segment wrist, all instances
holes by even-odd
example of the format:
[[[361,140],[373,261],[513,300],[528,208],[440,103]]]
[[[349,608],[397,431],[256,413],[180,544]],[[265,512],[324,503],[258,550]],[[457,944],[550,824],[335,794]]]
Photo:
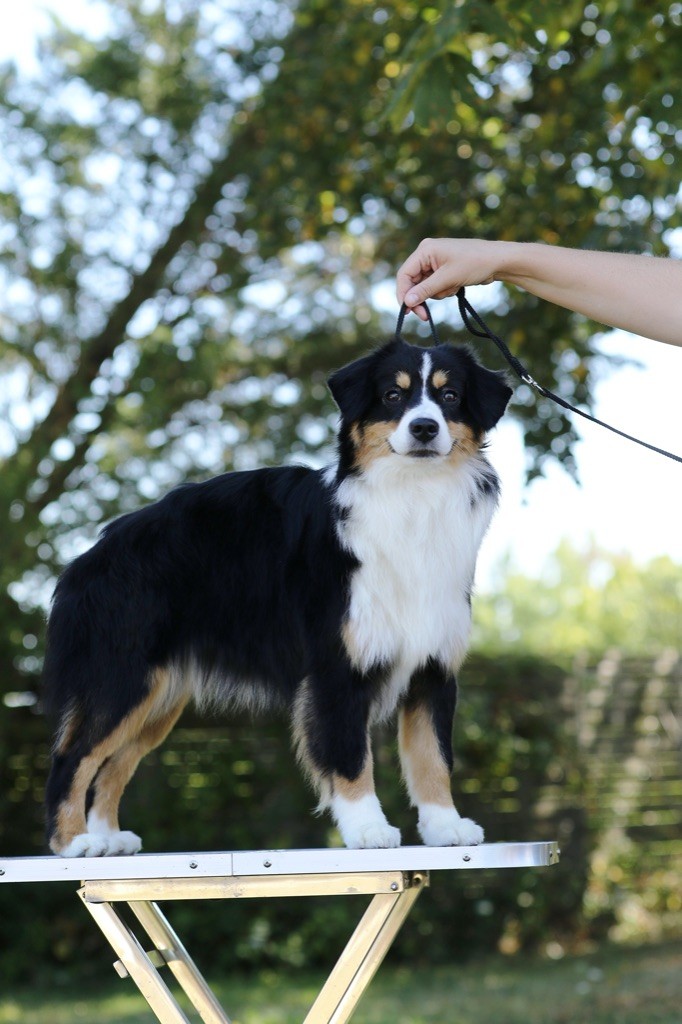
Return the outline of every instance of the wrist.
[[[523,286],[525,282],[536,278],[546,256],[548,247],[540,243],[504,241],[496,241],[492,243],[496,248],[494,256],[495,271],[494,276],[495,281]]]

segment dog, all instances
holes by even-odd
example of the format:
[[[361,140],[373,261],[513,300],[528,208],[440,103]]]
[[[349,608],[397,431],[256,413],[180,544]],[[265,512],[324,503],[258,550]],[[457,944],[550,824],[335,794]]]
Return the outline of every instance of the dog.
[[[499,479],[485,456],[486,434],[504,414],[511,392],[503,373],[482,367],[467,348],[444,344],[422,349],[397,338],[330,375],[329,388],[341,414],[336,463],[322,470],[296,466],[227,473],[204,482],[183,484],[155,503],[111,521],[93,547],[70,563],[58,581],[48,623],[44,683],[46,702],[58,719],[46,796],[48,840],[52,852],[67,857],[133,854],[142,849],[140,837],[118,826],[118,803],[141,758],[165,739],[191,698],[203,709],[280,707],[290,715],[296,753],[319,798],[319,810],[329,810],[347,848],[390,848],[400,846],[400,833],[385,818],[374,788],[370,734],[372,726],[398,712],[401,768],[422,840],[429,846],[481,844],[482,827],[458,814],[451,795],[452,730],[457,694],[456,674],[465,657],[470,630],[472,585],[478,549],[498,501]]]

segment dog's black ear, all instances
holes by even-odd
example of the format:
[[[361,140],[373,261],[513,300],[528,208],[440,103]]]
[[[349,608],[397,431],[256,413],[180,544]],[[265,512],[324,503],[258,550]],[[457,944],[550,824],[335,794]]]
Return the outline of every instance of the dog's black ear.
[[[367,410],[373,399],[373,386],[372,373],[376,355],[372,353],[357,360],[332,373],[327,382],[332,395],[344,418],[349,422],[358,421]]]
[[[503,414],[513,392],[507,381],[506,374],[502,371],[492,371],[475,362],[468,380],[466,393],[469,410],[475,422],[485,431],[489,430],[496,425]]]

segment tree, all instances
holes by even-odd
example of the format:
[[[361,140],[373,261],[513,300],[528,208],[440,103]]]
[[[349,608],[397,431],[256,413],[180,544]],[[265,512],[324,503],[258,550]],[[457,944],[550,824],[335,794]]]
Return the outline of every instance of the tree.
[[[2,74],[0,185],[0,369],[2,413],[0,499],[4,555],[0,572],[0,661],[4,687],[17,688],[16,669],[35,671],[39,664],[40,617],[57,567],[91,540],[103,519],[159,494],[181,479],[264,462],[314,457],[331,439],[335,416],[323,384],[326,372],[392,332],[393,316],[377,307],[374,290],[424,234],[470,234],[665,253],[665,231],[679,224],[674,154],[679,143],[670,109],[679,87],[680,4],[656,12],[642,2],[560,6],[487,2],[423,6],[409,0],[370,5],[351,0],[273,0],[237,8],[223,0],[110,0],[108,29],[96,39],[58,23],[42,47],[42,73],[29,82],[10,66]],[[593,324],[516,292],[499,291],[490,321],[535,372],[572,401],[589,403]],[[519,388],[513,412],[522,419],[533,473],[552,457],[571,467],[572,430],[559,410]]]
[[[608,649],[616,649],[629,656],[659,656],[664,650],[677,651],[682,623],[682,571],[670,558],[660,556],[640,566],[629,555],[609,553],[593,546],[581,551],[565,541],[558,548],[539,577],[529,577],[508,565],[503,586],[494,594],[482,595],[477,599],[475,621],[476,647],[487,652],[506,648],[519,649],[542,656],[570,658],[577,652],[599,655]]]

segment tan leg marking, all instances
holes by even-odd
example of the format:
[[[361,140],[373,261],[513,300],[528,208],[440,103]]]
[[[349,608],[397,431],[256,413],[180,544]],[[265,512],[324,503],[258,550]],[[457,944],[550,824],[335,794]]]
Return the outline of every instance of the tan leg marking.
[[[143,757],[162,743],[173,728],[187,703],[186,698],[161,718],[145,724],[137,738],[111,756],[98,772],[95,782],[95,796],[91,809],[112,831],[119,831],[118,810],[121,798],[140,761]]]
[[[399,717],[399,746],[402,769],[410,798],[414,805],[435,804],[446,807],[453,807],[450,783],[450,774],[442,755],[429,713],[422,707],[411,709],[401,709]]]
[[[357,800],[365,796],[375,794],[373,771],[373,758],[369,740],[365,764],[359,776],[353,781],[335,773],[332,777],[332,786],[333,794],[347,800]]]
[[[88,790],[99,770],[107,759],[112,757],[127,746],[136,743],[142,729],[148,720],[154,721],[155,710],[163,707],[169,676],[167,671],[158,670],[154,675],[148,695],[112,732],[81,760],[75,773],[68,793],[59,805],[56,816],[55,829],[50,845],[55,852],[67,845],[76,836],[86,831],[85,803]],[[69,738],[72,742],[77,732],[72,728]],[[64,750],[65,733],[62,729],[62,750]]]

